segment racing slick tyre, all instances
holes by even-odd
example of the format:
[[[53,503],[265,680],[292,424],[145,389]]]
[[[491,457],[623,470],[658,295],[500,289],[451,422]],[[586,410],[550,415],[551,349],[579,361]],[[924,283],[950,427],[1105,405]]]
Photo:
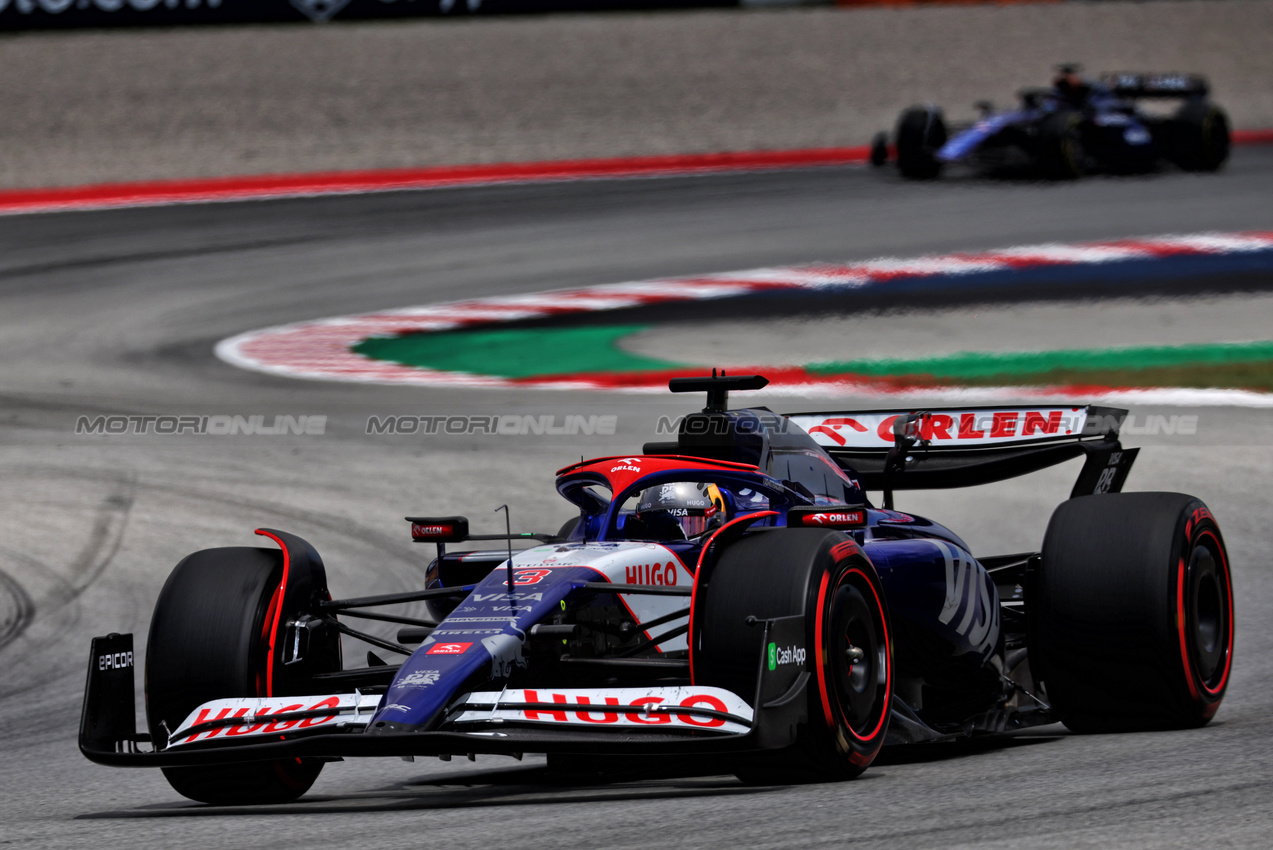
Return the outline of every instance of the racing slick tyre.
[[[1214,715],[1224,695],[1232,662],[1234,632],[1232,587],[1226,549],[1214,518],[1202,501],[1188,495],[1148,492],[1084,496],[1065,502],[1054,512],[1046,533],[1040,565],[1027,590],[1028,645],[1032,674],[1043,682],[1047,698],[1066,726],[1078,733],[1200,727]]]
[[[881,132],[874,135],[870,148],[869,161],[872,166],[878,168],[887,165],[889,157],[887,133]]]
[[[146,714],[152,741],[164,741],[197,706],[212,699],[267,696],[269,634],[283,571],[283,553],[263,548],[232,547],[203,550],[189,555],[174,568],[157,599],[148,638],[145,677]],[[193,800],[216,805],[229,805],[289,802],[303,795],[316,780],[324,762],[314,760],[283,759],[262,762],[162,769],[167,781],[179,793]],[[314,660],[330,671],[340,670],[339,644],[314,648],[328,657]]]
[[[1231,145],[1231,137],[1229,123],[1226,113],[1217,105],[1201,100],[1195,100],[1183,105],[1172,122],[1174,139],[1172,160],[1185,171],[1212,172],[1219,170],[1228,158]]]
[[[694,683],[726,688],[750,700],[755,693],[764,629],[752,620],[797,615],[805,616],[805,646],[809,648],[808,724],[798,729],[796,746],[773,762],[742,767],[737,774],[745,781],[771,782],[778,776],[801,779],[842,780],[860,775],[876,757],[887,733],[892,684],[888,615],[878,574],[859,547],[843,534],[816,529],[787,529],[751,534],[724,550],[711,573],[703,599],[695,601],[693,667]],[[860,661],[849,660],[854,648],[860,651]]]
[[[947,141],[947,129],[941,111],[934,107],[917,106],[905,110],[899,118],[896,129],[896,151],[898,168],[902,176],[911,179],[934,179],[940,175],[942,164],[935,155]]]
[[[1038,161],[1041,172],[1048,180],[1067,180],[1081,177],[1085,171],[1085,158],[1082,139],[1082,119],[1079,113],[1071,111],[1061,111],[1048,116],[1043,120],[1039,128],[1038,145]]]

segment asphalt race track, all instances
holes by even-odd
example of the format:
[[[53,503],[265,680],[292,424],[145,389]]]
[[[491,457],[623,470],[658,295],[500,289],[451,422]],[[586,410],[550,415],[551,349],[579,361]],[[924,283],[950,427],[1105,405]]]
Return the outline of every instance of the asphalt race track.
[[[238,370],[213,358],[212,345],[226,336],[271,324],[465,297],[773,265],[1170,233],[1273,229],[1273,149],[1242,148],[1218,177],[1175,174],[1052,185],[957,180],[920,187],[865,169],[546,185],[16,217],[0,220],[0,775],[0,844],[49,847],[480,846],[649,848],[712,847],[1265,847],[1273,820],[1272,577],[1267,553],[1273,504],[1273,424],[1261,409],[1201,408],[1194,438],[1148,438],[1128,489],[1188,490],[1209,502],[1227,538],[1237,590],[1237,662],[1227,699],[1213,724],[1190,732],[1080,737],[1053,726],[987,744],[890,752],[858,781],[839,785],[745,787],[728,776],[618,776],[607,782],[546,776],[543,758],[348,762],[328,766],[314,790],[295,806],[210,810],[177,797],[158,772],[111,770],[85,762],[74,746],[89,637],[133,630],[141,657],[153,599],[172,565],[198,547],[253,544],[255,526],[285,528],[310,540],[324,556],[334,591],[354,595],[412,588],[428,555],[410,544],[404,514],[466,514],[478,530],[496,530],[493,508],[508,502],[517,528],[554,530],[571,511],[551,490],[554,469],[580,457],[630,452],[651,435],[658,415],[683,413],[691,403],[654,396],[399,388],[286,380]],[[978,552],[1018,552],[1038,545],[1051,507],[1067,492],[1075,469],[1066,468],[973,491],[902,496],[898,507],[934,515],[966,535]],[[617,415],[617,434],[603,437],[368,436],[368,415],[508,413]],[[76,418],[101,414],[326,415],[323,436],[76,436]],[[1174,284],[1172,311],[1206,324],[1211,295],[1273,288],[1273,281],[1248,278]],[[771,398],[754,398],[781,410],[848,408],[855,400]],[[1108,322],[1074,327],[1074,344],[1111,344]],[[942,327],[953,349],[975,347],[984,327],[966,332],[952,320]],[[917,305],[901,301],[877,316],[880,324],[916,315]],[[836,354],[873,355],[845,339]],[[1030,320],[1047,323],[1047,304],[1034,304]]]

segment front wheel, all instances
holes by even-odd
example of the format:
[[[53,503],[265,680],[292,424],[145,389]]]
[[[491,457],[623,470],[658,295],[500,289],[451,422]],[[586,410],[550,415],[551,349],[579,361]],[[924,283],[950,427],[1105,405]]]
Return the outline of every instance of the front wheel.
[[[1030,665],[1035,677],[1043,681],[1047,696],[1065,724],[1075,731],[1088,732],[1197,727],[1211,720],[1223,699],[1232,663],[1234,633],[1232,585],[1227,552],[1215,520],[1206,505],[1192,496],[1172,493],[1133,493],[1085,496],[1063,503],[1054,513],[1045,538],[1040,566],[1026,592]]]
[[[892,659],[887,610],[879,577],[859,547],[840,533],[811,529],[785,529],[751,534],[725,550],[712,572],[704,598],[696,602],[694,633],[694,682],[719,686],[749,698],[755,691],[762,630],[747,621],[803,614],[810,678],[806,724],[797,731],[797,745],[772,763],[739,772],[745,780],[792,773],[803,779],[844,780],[861,774],[878,754],[887,730],[892,687]]]
[[[896,130],[896,151],[898,168],[903,177],[923,180],[936,178],[941,174],[942,164],[935,155],[947,142],[947,130],[941,110],[930,106],[917,106],[905,110],[899,118]]]
[[[146,714],[153,741],[164,741],[199,704],[215,699],[277,695],[278,674],[271,682],[270,632],[275,616],[283,570],[282,552],[262,548],[233,547],[198,551],[182,560],[172,571],[157,600],[148,638],[145,677]],[[306,792],[315,782],[324,763],[308,759],[283,759],[261,762],[162,769],[166,779],[177,792],[196,801],[217,805],[291,802]],[[311,642],[314,670],[326,673],[340,669],[339,641],[323,644]]]

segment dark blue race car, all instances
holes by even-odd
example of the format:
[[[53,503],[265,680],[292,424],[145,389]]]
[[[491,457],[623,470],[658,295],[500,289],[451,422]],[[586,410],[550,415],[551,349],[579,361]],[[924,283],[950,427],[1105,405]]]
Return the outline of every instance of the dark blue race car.
[[[303,795],[326,763],[344,757],[548,753],[552,759],[705,756],[747,781],[769,782],[792,776],[845,780],[867,769],[883,745],[952,740],[1059,721],[1078,731],[1194,727],[1208,722],[1224,697],[1233,651],[1232,589],[1227,554],[1216,522],[1203,502],[1181,493],[1119,493],[1137,452],[1117,441],[1123,410],[1072,406],[776,414],[765,408],[727,409],[728,391],[763,388],[760,376],[673,379],[672,391],[707,392],[707,408],[683,418],[675,442],[646,444],[638,454],[584,461],[559,470],[556,489],[578,512],[557,534],[474,535],[464,517],[409,517],[413,538],[438,549],[418,591],[334,600],[317,551],[295,535],[261,528],[273,546],[208,549],[181,560],[159,593],[146,646],[145,732],[136,732],[132,635],[113,634],[93,640],[80,737],[82,753],[102,765],[160,767],[178,793],[211,804],[280,802]],[[1056,509],[1038,552],[977,555],[952,529],[893,507],[895,491],[986,484],[1073,459],[1086,459],[1070,497]],[[341,636],[370,643],[367,666],[345,666]],[[494,550],[458,551],[454,544],[494,540]]]
[[[899,173],[908,178],[933,179],[949,164],[967,164],[983,172],[1036,175],[1054,179],[1070,179],[1089,173],[1132,173],[1152,170],[1167,162],[1189,171],[1217,171],[1228,158],[1231,140],[1226,112],[1209,99],[1209,85],[1203,77],[1189,74],[1110,73],[1093,80],[1081,76],[1076,65],[1061,66],[1052,88],[1023,90],[1019,107],[999,111],[986,101],[978,104],[982,117],[971,125],[948,129],[941,110],[931,105],[910,107],[899,116],[891,150],[887,133],[878,134],[872,145],[872,163],[883,167],[894,152]],[[1181,100],[1172,116],[1145,109],[1144,100]]]

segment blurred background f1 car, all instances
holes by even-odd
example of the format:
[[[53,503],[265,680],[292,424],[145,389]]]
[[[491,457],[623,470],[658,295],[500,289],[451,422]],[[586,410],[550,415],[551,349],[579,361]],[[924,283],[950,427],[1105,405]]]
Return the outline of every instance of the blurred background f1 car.
[[[1216,172],[1227,160],[1231,144],[1229,120],[1223,109],[1210,100],[1210,86],[1202,75],[1174,73],[1106,73],[1095,79],[1082,76],[1078,64],[1061,65],[1051,87],[1022,89],[1018,107],[1000,110],[987,100],[976,104],[982,116],[970,125],[948,127],[941,109],[934,105],[916,105],[901,112],[893,138],[896,165],[904,178],[936,179],[947,165],[966,164],[981,172],[1029,174],[1054,179],[1073,179],[1088,173],[1130,173],[1150,171],[1167,162],[1187,171]],[[891,156],[886,132],[874,138],[871,157],[874,165],[885,166]],[[1145,101],[1180,101],[1175,113],[1163,114]]]

